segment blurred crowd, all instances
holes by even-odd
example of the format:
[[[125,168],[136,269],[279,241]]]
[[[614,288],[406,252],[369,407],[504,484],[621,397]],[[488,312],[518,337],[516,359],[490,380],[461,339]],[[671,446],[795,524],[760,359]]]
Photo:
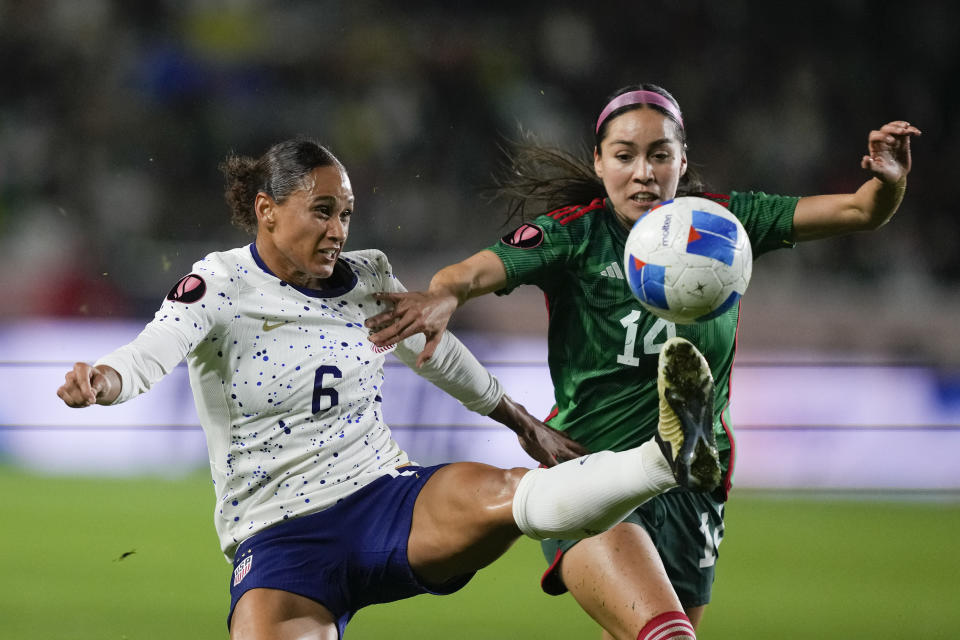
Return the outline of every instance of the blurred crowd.
[[[960,286],[960,261],[950,151],[959,148],[960,4],[921,0],[908,4],[884,0],[788,3],[762,1],[664,0],[583,4],[465,0],[458,3],[290,0],[283,2],[243,0],[0,0],[0,285],[0,319],[27,316],[150,316],[169,287],[205,252],[238,246],[249,239],[229,224],[217,165],[230,152],[258,156],[273,141],[304,134],[323,140],[347,164],[358,200],[349,248],[385,248],[404,282],[419,288],[436,268],[483,247],[504,233],[504,205],[489,200],[487,191],[504,143],[523,133],[573,150],[590,148],[593,121],[609,94],[620,86],[649,80],[665,87],[679,99],[687,123],[690,159],[715,191],[754,190],[798,195],[854,189],[865,178],[858,165],[870,129],[892,119],[908,119],[925,132],[914,144],[915,167],[902,211],[883,232],[815,243],[771,263],[761,288],[809,292],[779,296],[786,314],[791,300],[807,300],[833,285],[903,317],[952,312],[939,301]]]

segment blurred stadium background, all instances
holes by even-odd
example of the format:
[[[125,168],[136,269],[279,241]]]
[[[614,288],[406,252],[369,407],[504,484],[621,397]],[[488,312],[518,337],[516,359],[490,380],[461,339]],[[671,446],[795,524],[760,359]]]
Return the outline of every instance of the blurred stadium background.
[[[854,189],[864,178],[858,167],[869,129],[898,117],[920,126],[906,202],[882,232],[815,243],[761,258],[744,304],[733,404],[740,456],[713,607],[702,628],[704,638],[847,638],[956,637],[960,617],[956,533],[960,520],[960,296],[960,260],[953,152],[959,146],[960,4],[849,0],[786,5],[755,0],[615,2],[579,6],[542,2],[344,2],[0,0],[0,385],[0,638],[224,637],[227,568],[216,548],[203,442],[182,367],[149,394],[121,408],[68,411],[53,393],[75,360],[92,360],[135,335],[172,284],[203,254],[249,241],[228,223],[217,165],[230,151],[256,155],[276,140],[303,133],[326,141],[350,169],[358,205],[349,248],[382,247],[408,288],[422,288],[436,269],[491,243],[505,231],[503,209],[484,197],[503,142],[525,129],[544,141],[574,148],[590,144],[590,126],[608,93],[625,84],[651,80],[671,90],[684,108],[692,161],[717,191],[753,189],[799,195]],[[350,636],[379,638],[402,623],[421,637],[597,638],[594,628],[568,597],[549,599],[535,589],[541,559],[535,545],[524,543],[454,599],[426,598],[360,613]],[[528,464],[511,438],[428,389],[396,362],[390,364],[385,411],[401,443],[423,464],[452,459]],[[545,412],[551,400],[543,362],[545,314],[537,291],[522,291],[502,299],[473,302],[455,318],[454,328],[529,408]]]

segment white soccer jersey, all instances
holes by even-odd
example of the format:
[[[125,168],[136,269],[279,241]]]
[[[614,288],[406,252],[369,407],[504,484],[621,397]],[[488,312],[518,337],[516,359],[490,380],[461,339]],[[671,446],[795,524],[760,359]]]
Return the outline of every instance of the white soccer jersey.
[[[381,395],[385,354],[370,342],[363,320],[385,309],[372,293],[403,291],[384,254],[376,249],[342,253],[330,281],[339,286],[323,290],[304,289],[279,280],[265,265],[252,245],[206,256],[171,291],[154,318],[134,341],[97,361],[117,369],[124,384],[117,402],[123,402],[146,390],[186,357],[197,411],[205,433],[216,494],[215,523],[224,554],[231,560],[239,542],[281,520],[322,510],[371,481],[409,462],[381,417]],[[433,358],[417,372],[447,391],[472,410],[488,415],[504,394],[499,384],[453,336],[447,333]],[[396,357],[412,366],[425,341],[420,334],[396,346]]]

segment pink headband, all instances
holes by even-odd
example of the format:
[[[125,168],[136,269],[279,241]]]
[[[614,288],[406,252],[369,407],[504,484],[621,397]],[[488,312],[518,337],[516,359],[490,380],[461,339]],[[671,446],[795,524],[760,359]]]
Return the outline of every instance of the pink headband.
[[[661,107],[683,127],[683,122],[678,107],[672,102],[664,96],[656,92],[647,90],[639,90],[621,94],[610,101],[602,111],[598,119],[596,127],[596,132],[598,132],[604,122],[612,112],[625,106],[637,104],[652,104]]]

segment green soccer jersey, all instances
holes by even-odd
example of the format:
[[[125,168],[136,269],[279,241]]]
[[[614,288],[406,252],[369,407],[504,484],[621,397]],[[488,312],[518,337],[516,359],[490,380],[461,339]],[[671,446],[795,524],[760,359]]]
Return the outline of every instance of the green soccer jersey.
[[[549,424],[565,432],[591,450],[623,450],[637,446],[654,436],[658,422],[657,361],[663,342],[678,334],[694,343],[710,363],[716,386],[715,427],[718,447],[726,472],[725,487],[729,489],[735,447],[729,419],[729,388],[739,320],[739,304],[711,321],[688,325],[676,325],[644,310],[629,290],[622,263],[628,231],[621,226],[608,202],[598,199],[585,206],[566,207],[541,216],[521,226],[489,249],[501,258],[507,274],[507,285],[496,293],[505,295],[521,284],[536,284],[546,295],[549,316],[548,359],[556,405]],[[729,208],[743,224],[750,237],[754,258],[772,249],[792,246],[793,213],[799,198],[735,192],[728,196],[710,196]]]

